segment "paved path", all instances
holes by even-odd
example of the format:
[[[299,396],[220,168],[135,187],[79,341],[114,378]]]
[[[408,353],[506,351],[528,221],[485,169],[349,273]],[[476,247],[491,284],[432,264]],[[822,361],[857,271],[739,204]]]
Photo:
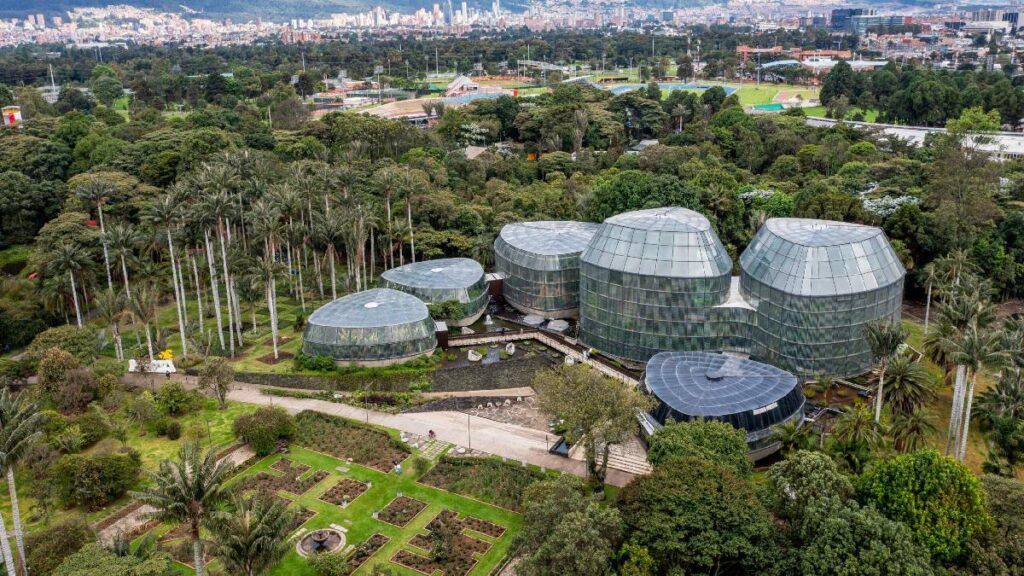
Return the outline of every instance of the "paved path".
[[[433,430],[439,440],[547,468],[582,476],[586,475],[585,463],[550,454],[546,449],[558,438],[542,431],[471,416],[462,412],[448,411],[390,414],[368,410],[344,404],[315,399],[302,399],[265,395],[258,386],[236,383],[236,388],[229,393],[230,400],[252,404],[280,406],[293,413],[309,410],[345,417],[424,436]],[[606,480],[610,485],[623,486],[634,478],[634,474],[609,468]]]

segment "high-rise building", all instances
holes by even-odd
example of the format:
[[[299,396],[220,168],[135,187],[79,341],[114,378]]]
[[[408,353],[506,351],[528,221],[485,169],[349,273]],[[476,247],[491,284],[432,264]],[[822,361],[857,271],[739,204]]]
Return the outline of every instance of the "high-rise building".
[[[45,28],[46,26],[45,19],[45,15],[41,13],[37,13],[36,16],[36,23],[37,27],[41,28]]]
[[[845,8],[841,9],[834,9],[831,13],[831,29],[835,31],[849,31],[850,22],[854,16],[872,16],[877,14],[876,10],[868,8]]]

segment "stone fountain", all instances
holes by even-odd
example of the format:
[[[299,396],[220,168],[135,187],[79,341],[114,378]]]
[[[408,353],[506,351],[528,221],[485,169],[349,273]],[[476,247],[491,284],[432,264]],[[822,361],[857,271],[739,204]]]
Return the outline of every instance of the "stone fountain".
[[[345,537],[343,533],[333,528],[324,528],[312,531],[301,538],[296,545],[296,550],[301,556],[306,557],[312,554],[328,553],[341,549],[345,543]]]

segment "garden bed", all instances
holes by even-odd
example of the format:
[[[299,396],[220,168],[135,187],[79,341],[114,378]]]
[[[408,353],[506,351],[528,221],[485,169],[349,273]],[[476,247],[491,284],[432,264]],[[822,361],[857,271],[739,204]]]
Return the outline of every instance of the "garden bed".
[[[522,498],[526,488],[532,483],[547,478],[544,474],[533,469],[491,458],[464,457],[458,458],[445,456],[441,458],[435,466],[418,480],[419,483],[438,488],[494,504],[516,512],[522,512]]]
[[[310,466],[303,463],[296,463],[287,458],[281,458],[269,467],[282,473],[285,475],[293,478],[297,478],[308,472],[311,468]]]
[[[451,392],[510,388],[530,386],[538,372],[557,363],[557,360],[545,353],[529,356],[523,353],[523,357],[506,360],[486,365],[476,365],[438,370],[433,374],[431,390],[437,392]]]
[[[290,360],[294,355],[288,352],[279,351],[277,359],[274,357],[273,353],[269,353],[257,359],[261,363],[269,365],[273,365]]]
[[[316,515],[316,512],[312,510],[304,508],[301,508],[295,512],[290,525],[286,532],[286,533],[290,534]]]
[[[357,570],[370,558],[390,541],[389,537],[376,533],[356,547],[346,561],[346,565],[340,574],[351,574]]]
[[[405,460],[412,451],[405,444],[392,438],[386,432],[372,428],[341,418],[331,416],[316,412],[305,411],[296,415],[297,443],[313,450],[385,472],[390,472],[395,465]]]
[[[409,545],[431,554],[439,537],[439,530],[446,525],[450,530],[451,535],[447,545],[447,557],[442,561],[406,550],[397,551],[391,561],[404,567],[429,575],[439,571],[446,576],[465,576],[475,567],[478,557],[488,552],[493,547],[491,543],[465,534],[466,520],[459,520],[457,513],[451,510],[442,510],[427,526],[428,534],[417,534],[408,541]]]
[[[405,496],[397,496],[383,509],[378,514],[378,519],[384,522],[401,528],[407,525],[427,506],[424,502]]]
[[[281,490],[300,496],[307,492],[320,482],[327,478],[329,474],[322,470],[316,470],[309,476],[303,479],[293,476],[280,476],[262,472],[245,478],[239,482],[237,489],[242,492],[253,490],[274,493]]]
[[[339,506],[352,502],[369,489],[367,483],[347,478],[341,478],[338,483],[321,496],[319,499],[325,502]]]

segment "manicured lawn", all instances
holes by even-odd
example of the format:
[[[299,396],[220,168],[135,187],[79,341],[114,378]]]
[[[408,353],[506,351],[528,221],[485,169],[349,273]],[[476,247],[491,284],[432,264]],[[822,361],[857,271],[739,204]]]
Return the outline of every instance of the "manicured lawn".
[[[239,479],[262,472],[277,473],[269,468],[283,457],[312,467],[311,474],[316,470],[325,471],[330,475],[300,496],[281,491],[279,495],[317,514],[301,526],[306,532],[335,525],[346,528],[347,545],[357,545],[376,533],[386,535],[390,541],[355,573],[368,574],[374,564],[384,564],[401,574],[417,574],[388,562],[398,549],[417,551],[407,542],[417,534],[425,532],[425,527],[441,510],[448,509],[497,524],[507,529],[504,535],[496,539],[473,533],[473,537],[494,544],[479,560],[471,575],[486,575],[501,562],[521,524],[521,517],[513,512],[417,483],[409,459],[405,463],[402,475],[387,473],[350,463],[299,447],[293,447],[289,454],[271,456],[259,462],[243,474]],[[424,502],[428,505],[407,526],[400,528],[373,518],[373,513],[382,509],[399,494]],[[342,477],[372,484],[345,509],[318,499],[338,482]],[[271,575],[316,575],[305,560],[292,549]]]
[[[858,112],[862,112],[864,115],[864,121],[871,122],[876,122],[879,112],[877,109],[862,110],[858,108],[853,108],[847,112],[846,119],[850,119]],[[817,106],[813,107],[808,107],[803,109],[806,116],[822,117],[826,117],[826,108],[823,106]]]

